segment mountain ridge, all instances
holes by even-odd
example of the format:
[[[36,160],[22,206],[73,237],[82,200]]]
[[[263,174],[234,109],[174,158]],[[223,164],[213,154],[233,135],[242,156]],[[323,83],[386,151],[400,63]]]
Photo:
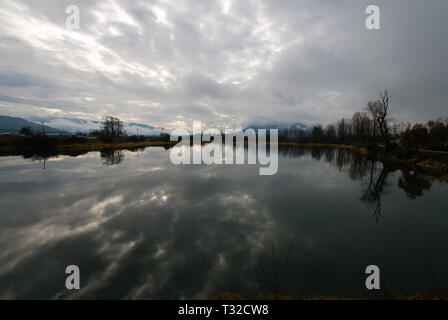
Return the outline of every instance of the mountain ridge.
[[[67,133],[87,132],[100,129],[103,122],[104,121],[65,117],[56,117],[52,116],[44,117],[36,117],[22,118],[6,116],[2,117],[8,117],[12,119],[20,119],[32,123],[27,125],[31,126],[34,131],[34,125],[41,126],[40,122],[43,121],[46,127],[51,129],[46,132]],[[128,135],[133,135],[137,134],[142,135],[159,135],[168,131],[165,128],[152,126],[150,125],[132,122],[124,122],[125,128]],[[14,130],[4,130],[17,132],[25,125],[24,121],[22,127]],[[5,125],[8,129],[10,126]],[[1,125],[0,129],[4,129]]]
[[[277,123],[257,124],[253,124],[244,128],[246,129],[250,128],[256,130],[260,129],[264,129],[268,130],[273,129],[283,130],[288,129],[292,129],[297,128],[295,129],[309,130],[312,128],[311,127],[302,123],[298,122],[294,122],[296,123]]]
[[[30,127],[32,131],[38,132],[42,132],[42,124],[30,121],[19,117],[15,117],[3,115],[0,115],[0,132],[13,132],[17,133],[24,127]],[[58,129],[48,126],[44,124],[44,131],[47,133],[66,133],[66,131]]]

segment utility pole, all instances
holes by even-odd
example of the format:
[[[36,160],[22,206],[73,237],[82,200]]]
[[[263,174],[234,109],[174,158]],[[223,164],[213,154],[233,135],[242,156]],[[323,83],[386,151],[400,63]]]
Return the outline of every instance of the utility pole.
[[[45,136],[44,126],[43,121],[41,121],[42,127],[42,135]]]

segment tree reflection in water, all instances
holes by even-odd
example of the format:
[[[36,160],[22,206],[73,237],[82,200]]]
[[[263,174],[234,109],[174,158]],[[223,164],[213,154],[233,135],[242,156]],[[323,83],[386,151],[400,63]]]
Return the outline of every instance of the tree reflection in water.
[[[389,174],[395,171],[396,169],[380,161],[373,160],[366,156],[352,152],[348,149],[328,147],[330,148],[320,147],[303,148],[291,147],[281,147],[278,152],[286,157],[299,158],[305,155],[311,155],[312,159],[319,161],[323,159],[342,172],[347,172],[351,180],[360,181],[366,186],[363,188],[360,200],[368,205],[373,207],[373,217],[376,222],[379,222],[382,208],[381,202],[383,197],[388,194],[388,180]],[[429,190],[432,184],[430,180],[412,171],[401,169],[401,176],[398,180],[398,187],[402,189],[411,200],[423,195],[423,190]]]
[[[381,200],[383,196],[387,194],[386,188],[387,184],[387,178],[391,170],[388,166],[383,164],[381,170],[379,170],[377,164],[373,161],[369,161],[371,162],[370,169],[370,173],[367,180],[367,187],[364,189],[360,200],[374,207],[373,217],[375,222],[379,222],[379,220],[381,213]]]
[[[381,215],[382,206],[381,205],[382,198],[388,193],[388,175],[397,169],[379,161],[373,160],[368,157],[343,148],[325,147],[306,147],[282,146],[278,149],[281,156],[292,158],[299,158],[310,154],[313,160],[319,161],[323,159],[341,172],[346,172],[350,178],[355,181],[361,181],[365,185],[359,200],[373,207],[373,216],[375,221],[378,222]],[[432,181],[420,175],[413,171],[402,169],[401,176],[398,180],[398,187],[403,190],[410,199],[415,199],[423,195],[423,191],[431,189]],[[119,149],[105,149],[100,152],[101,159],[104,166],[111,166],[116,165],[124,161],[124,151]],[[32,153],[23,157],[44,162],[44,169],[46,160],[51,156],[58,156],[53,154],[40,154]],[[145,148],[134,148],[128,151],[140,153]]]
[[[115,149],[104,149],[106,150],[101,150],[100,155],[104,166],[112,166],[120,163],[123,162],[124,158],[124,154],[123,150]]]
[[[428,179],[421,176],[412,171],[402,171],[402,176],[398,180],[398,187],[402,189],[410,199],[415,199],[418,197],[423,195],[423,190],[428,190],[432,187],[432,182]]]

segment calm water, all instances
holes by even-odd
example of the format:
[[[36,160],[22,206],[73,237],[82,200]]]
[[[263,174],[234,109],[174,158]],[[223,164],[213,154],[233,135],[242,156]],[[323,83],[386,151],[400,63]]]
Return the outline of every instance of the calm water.
[[[433,285],[432,278],[442,287],[448,287],[448,257],[446,248],[448,240],[447,184],[391,168],[343,150],[292,148],[280,149],[278,174],[271,176],[259,176],[257,165],[211,166],[200,165],[174,166],[169,159],[169,151],[162,148],[148,148],[137,151],[93,152],[76,157],[61,156],[43,161],[18,157],[0,157],[0,298],[207,298],[226,292],[238,293],[248,298],[277,291],[288,294],[333,294],[353,296],[371,296],[364,286],[366,265],[374,264],[380,266],[382,278],[393,291],[401,293],[420,291]],[[81,272],[81,291],[65,291],[65,267],[71,264],[79,265]]]

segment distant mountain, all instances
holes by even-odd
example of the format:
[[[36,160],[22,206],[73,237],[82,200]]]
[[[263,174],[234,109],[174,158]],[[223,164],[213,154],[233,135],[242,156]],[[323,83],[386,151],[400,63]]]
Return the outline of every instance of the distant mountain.
[[[46,117],[44,118],[34,117],[29,120],[38,121],[42,121],[52,127],[72,133],[81,132],[87,132],[100,129],[102,125],[102,121],[81,119],[76,118],[58,117]],[[164,128],[160,127],[156,127],[144,124],[136,123],[125,123],[125,129],[128,135],[133,135],[137,134],[142,135],[158,135],[162,133],[166,133],[168,131]]]
[[[308,130],[312,129],[308,126],[304,124],[300,123],[293,123],[289,124],[283,123],[270,123],[272,124],[255,125],[251,125],[246,128],[251,128],[255,130],[262,129],[270,130],[271,129],[277,129],[280,131],[286,129],[294,129],[292,128],[307,130]]]
[[[149,125],[136,123],[126,123],[127,128],[130,128],[127,130],[131,130],[136,131],[138,128],[138,130],[141,134],[141,130],[146,131],[152,132],[167,133],[167,131],[165,128],[159,127],[154,127]]]
[[[30,127],[32,131],[38,132],[42,132],[42,125],[39,123],[29,121],[22,118],[16,117],[4,116],[0,115],[0,132],[13,132],[17,133],[24,127]],[[61,130],[45,125],[44,124],[44,129],[46,133],[63,133],[66,131]]]

